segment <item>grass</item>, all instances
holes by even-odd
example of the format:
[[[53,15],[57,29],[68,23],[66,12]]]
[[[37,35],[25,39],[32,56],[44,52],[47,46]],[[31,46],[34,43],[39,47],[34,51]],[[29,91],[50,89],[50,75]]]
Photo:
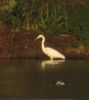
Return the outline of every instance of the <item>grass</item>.
[[[0,21],[8,23],[8,24],[11,28],[11,30],[23,30],[21,29],[30,30],[34,30],[39,32],[40,31],[49,34],[54,34],[52,35],[59,34],[59,35],[62,34],[64,32],[71,32],[73,36],[75,36],[80,46],[80,44],[81,44],[85,46],[89,46],[88,31],[89,33],[89,8],[85,7],[81,7],[81,6],[74,8],[73,8],[70,6],[68,6],[68,3],[64,0],[61,2],[53,0],[51,2],[48,0],[49,1],[42,0],[44,1],[37,0],[39,1],[34,0],[32,1],[26,0],[28,1],[23,0],[21,1],[17,0],[17,2],[13,9],[9,11],[4,11],[0,12]],[[40,4],[38,3],[41,2]]]

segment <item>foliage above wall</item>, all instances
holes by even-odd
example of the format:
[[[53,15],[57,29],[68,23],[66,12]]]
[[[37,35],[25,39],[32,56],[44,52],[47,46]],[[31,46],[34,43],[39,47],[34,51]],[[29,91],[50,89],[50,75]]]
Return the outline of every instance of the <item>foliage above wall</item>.
[[[77,40],[81,45],[81,43],[85,45],[85,44],[88,45],[88,42],[87,42],[89,39],[88,40],[89,24],[89,19],[88,21],[89,15],[89,11],[88,0],[16,0],[15,4],[12,8],[11,5],[12,4],[13,6],[13,4],[10,0],[10,3],[9,1],[11,9],[9,10],[5,10],[5,9],[0,11],[0,22],[8,24],[8,27],[13,31],[19,31],[24,29],[25,30],[33,30],[39,32],[43,32],[49,34],[60,34],[58,35],[65,33],[70,33],[74,36],[75,36]]]

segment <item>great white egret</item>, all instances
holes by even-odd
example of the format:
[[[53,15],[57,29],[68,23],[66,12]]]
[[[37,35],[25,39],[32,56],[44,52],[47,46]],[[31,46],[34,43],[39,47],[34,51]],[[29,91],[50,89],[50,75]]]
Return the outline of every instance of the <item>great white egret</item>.
[[[41,45],[43,53],[49,57],[51,61],[52,60],[55,58],[65,59],[65,56],[56,50],[50,47],[45,47],[44,43],[45,41],[45,37],[42,35],[38,35],[36,39],[36,40],[42,38],[42,44]]]

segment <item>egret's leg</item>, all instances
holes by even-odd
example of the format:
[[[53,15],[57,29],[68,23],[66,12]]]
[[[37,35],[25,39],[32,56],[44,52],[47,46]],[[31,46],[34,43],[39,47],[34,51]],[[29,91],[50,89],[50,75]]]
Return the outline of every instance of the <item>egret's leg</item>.
[[[51,56],[50,58],[51,62],[53,59]]]

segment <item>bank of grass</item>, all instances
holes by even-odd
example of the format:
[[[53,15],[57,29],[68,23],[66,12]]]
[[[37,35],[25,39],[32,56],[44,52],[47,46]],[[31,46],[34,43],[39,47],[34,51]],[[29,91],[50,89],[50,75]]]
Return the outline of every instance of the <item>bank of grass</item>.
[[[24,29],[25,30],[31,30],[39,32],[43,32],[47,34],[56,35],[60,35],[66,33],[71,33],[72,36],[76,37],[77,42],[76,43],[80,44],[78,45],[83,45],[85,47],[89,47],[89,19],[88,21],[89,15],[89,7],[81,7],[80,5],[76,7],[73,7],[71,6],[64,0],[61,3],[60,0],[47,0],[49,1],[43,0],[44,1],[36,0],[23,0],[21,1],[17,0],[17,2],[15,6],[14,6],[12,10],[4,11],[0,11],[0,21],[3,23],[7,23],[11,30],[16,31],[20,31]]]

